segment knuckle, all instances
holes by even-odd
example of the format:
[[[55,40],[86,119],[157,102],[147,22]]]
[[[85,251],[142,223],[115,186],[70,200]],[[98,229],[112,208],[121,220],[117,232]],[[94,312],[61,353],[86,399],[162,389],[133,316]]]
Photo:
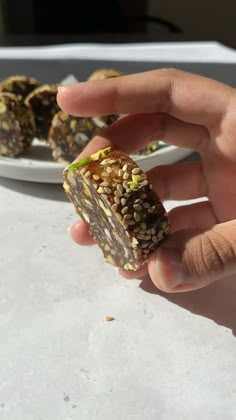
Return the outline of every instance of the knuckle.
[[[183,254],[183,268],[186,276],[190,276],[200,280],[215,274],[220,274],[224,272],[225,268],[232,264],[235,264],[236,258],[235,250],[233,244],[224,236],[213,230],[199,235],[198,239],[187,247]]]

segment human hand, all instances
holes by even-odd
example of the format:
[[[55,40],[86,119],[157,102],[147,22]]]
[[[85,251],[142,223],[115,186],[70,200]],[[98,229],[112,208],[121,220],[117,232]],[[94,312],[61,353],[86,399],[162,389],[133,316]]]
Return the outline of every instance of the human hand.
[[[155,139],[163,139],[167,143],[193,149],[200,153],[202,160],[198,162],[180,163],[171,165],[159,166],[149,171],[148,176],[161,200],[184,200],[207,197],[208,201],[176,208],[169,213],[169,218],[172,229],[172,235],[162,243],[158,250],[153,253],[147,264],[136,273],[120,273],[127,278],[136,278],[148,272],[154,284],[163,291],[170,292],[188,291],[200,288],[212,282],[236,273],[236,94],[233,88],[213,80],[173,69],[164,69],[149,72],[99,81],[87,82],[59,88],[58,103],[64,111],[74,115],[85,116],[115,114],[129,114],[111,125],[101,135],[94,138],[79,157],[89,155],[99,149],[112,144],[113,148],[130,153],[139,149],[146,143]],[[82,245],[92,244],[93,241],[84,223],[80,221],[71,228],[71,235],[76,242]]]

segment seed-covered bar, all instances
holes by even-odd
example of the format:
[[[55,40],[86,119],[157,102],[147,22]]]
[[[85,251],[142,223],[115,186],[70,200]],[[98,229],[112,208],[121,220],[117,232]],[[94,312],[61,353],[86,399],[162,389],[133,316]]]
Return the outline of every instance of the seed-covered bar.
[[[32,110],[35,117],[36,129],[36,134],[39,139],[46,140],[48,137],[48,133],[51,123],[53,116],[60,110],[56,100],[57,90],[57,85],[42,85],[35,89],[26,97],[25,102]]]
[[[34,136],[35,130],[34,118],[31,110],[22,102],[21,97],[8,93],[0,93],[0,155],[5,156],[14,157],[20,154],[29,148]]]
[[[99,69],[95,71],[89,76],[88,81],[92,81],[103,80],[105,79],[119,77],[123,75],[123,73],[117,70],[113,69]],[[110,125],[118,119],[120,118],[120,115],[116,114],[112,114],[110,115],[109,115],[93,117],[94,122],[98,128],[104,128]]]
[[[136,154],[141,155],[145,155],[147,156],[153,153],[158,150],[159,146],[159,142],[157,141],[152,141],[154,142],[150,142],[147,144],[137,152],[136,153]]]
[[[123,75],[123,73],[118,70],[112,69],[98,69],[94,71],[88,78],[89,81],[98,80],[105,80],[103,79],[118,77]]]
[[[149,182],[146,175],[129,156],[119,151],[113,151],[107,148],[77,162],[70,165],[64,172],[64,190],[74,205],[78,214],[88,225],[89,229],[95,240],[102,250],[105,260],[115,266],[128,270],[136,270],[146,261],[151,253],[157,248],[159,243],[168,235],[169,226],[165,210]]]
[[[51,124],[49,132],[48,143],[52,150],[52,154],[55,160],[59,162],[65,162],[69,163],[73,162],[76,158],[82,151],[88,143],[98,130],[96,126],[91,118],[75,117],[71,116],[63,111],[59,111],[53,118]]]
[[[1,92],[12,93],[16,95],[20,95],[24,99],[28,94],[39,86],[38,82],[35,78],[31,78],[26,76],[20,75],[14,75],[16,76],[11,76],[3,80],[0,85],[0,90]]]

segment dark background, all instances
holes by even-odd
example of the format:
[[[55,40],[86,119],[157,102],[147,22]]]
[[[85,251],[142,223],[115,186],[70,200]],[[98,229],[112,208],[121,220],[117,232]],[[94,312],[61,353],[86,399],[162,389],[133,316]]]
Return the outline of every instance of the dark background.
[[[115,43],[152,41],[157,42],[166,42],[214,40],[235,48],[236,44],[235,24],[236,18],[236,0],[228,0],[224,3],[220,0],[200,0],[193,2],[186,0],[83,0],[0,0],[0,45],[36,45],[62,43],[95,42]]]

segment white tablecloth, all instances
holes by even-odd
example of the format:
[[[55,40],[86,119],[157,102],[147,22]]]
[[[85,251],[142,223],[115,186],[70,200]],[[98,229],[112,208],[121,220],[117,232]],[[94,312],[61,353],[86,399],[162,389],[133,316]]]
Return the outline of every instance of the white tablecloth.
[[[224,282],[219,282],[203,290],[188,294],[166,295],[154,289],[149,282],[126,281],[118,277],[113,268],[105,264],[96,248],[80,248],[73,243],[66,231],[66,227],[76,220],[72,206],[68,203],[60,186],[28,183],[7,180],[2,178],[0,182],[0,320],[0,420],[9,420],[174,420],[194,419],[213,420],[236,420],[236,304],[236,283],[234,279]],[[155,45],[147,46],[147,51],[155,51],[156,57],[167,60],[167,51],[173,61],[194,58],[218,61],[224,48],[216,45],[181,45],[174,48],[167,45],[159,47]],[[113,55],[124,59],[132,48],[132,58],[140,59],[146,50],[145,46],[112,47]],[[84,47],[77,49],[78,56],[104,58],[108,47]],[[61,48],[51,50],[51,55],[68,54],[70,49]],[[235,52],[229,51],[224,60],[235,60]],[[111,315],[116,319],[112,322],[103,322],[104,315]],[[0,50],[0,57],[12,54],[12,50]],[[34,53],[40,55],[40,49],[35,49]],[[199,55],[192,54],[195,47]],[[14,49],[14,54],[19,54],[19,50]],[[27,52],[21,51],[22,56]]]

